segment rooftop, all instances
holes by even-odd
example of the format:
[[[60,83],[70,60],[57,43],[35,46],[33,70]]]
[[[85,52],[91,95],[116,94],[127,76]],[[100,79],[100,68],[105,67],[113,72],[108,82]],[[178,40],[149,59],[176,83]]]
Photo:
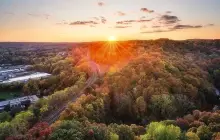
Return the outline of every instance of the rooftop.
[[[50,76],[51,74],[46,73],[36,72],[36,73],[29,75],[19,77],[11,78],[5,81],[1,82],[0,83],[6,83],[19,82],[26,81],[30,79],[35,79],[39,78],[46,77]]]
[[[0,108],[1,108],[9,104],[16,104],[21,102],[24,101],[30,100],[32,104],[33,103],[36,102],[39,98],[35,95],[31,95],[33,96],[26,96],[18,98],[17,98],[10,100],[0,102]]]

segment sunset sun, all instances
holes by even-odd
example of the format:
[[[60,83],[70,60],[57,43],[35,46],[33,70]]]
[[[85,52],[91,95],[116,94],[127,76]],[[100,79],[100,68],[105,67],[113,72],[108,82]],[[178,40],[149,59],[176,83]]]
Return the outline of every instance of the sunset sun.
[[[108,39],[108,41],[113,42],[117,40],[115,36],[109,36]]]

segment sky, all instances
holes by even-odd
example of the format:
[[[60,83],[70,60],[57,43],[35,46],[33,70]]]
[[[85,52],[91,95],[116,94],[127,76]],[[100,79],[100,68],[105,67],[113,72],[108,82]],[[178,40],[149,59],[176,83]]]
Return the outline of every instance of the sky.
[[[0,41],[33,42],[71,42],[94,41],[100,41],[107,40],[109,36],[114,36],[119,40],[131,40],[136,39],[143,40],[163,38],[176,39],[174,40],[195,39],[220,39],[220,20],[219,16],[220,10],[220,0],[0,0]]]

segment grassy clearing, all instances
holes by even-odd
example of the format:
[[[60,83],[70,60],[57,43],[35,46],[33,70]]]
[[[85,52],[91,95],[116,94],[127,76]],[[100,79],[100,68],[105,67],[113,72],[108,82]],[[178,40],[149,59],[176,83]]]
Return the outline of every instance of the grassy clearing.
[[[11,99],[19,96],[21,92],[19,91],[0,91],[0,101],[3,100]]]

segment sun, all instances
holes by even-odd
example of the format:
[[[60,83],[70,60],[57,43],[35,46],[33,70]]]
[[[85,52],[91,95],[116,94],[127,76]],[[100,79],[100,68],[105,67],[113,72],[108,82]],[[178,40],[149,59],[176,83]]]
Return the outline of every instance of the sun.
[[[108,41],[113,42],[117,40],[115,36],[109,36],[108,39]]]

